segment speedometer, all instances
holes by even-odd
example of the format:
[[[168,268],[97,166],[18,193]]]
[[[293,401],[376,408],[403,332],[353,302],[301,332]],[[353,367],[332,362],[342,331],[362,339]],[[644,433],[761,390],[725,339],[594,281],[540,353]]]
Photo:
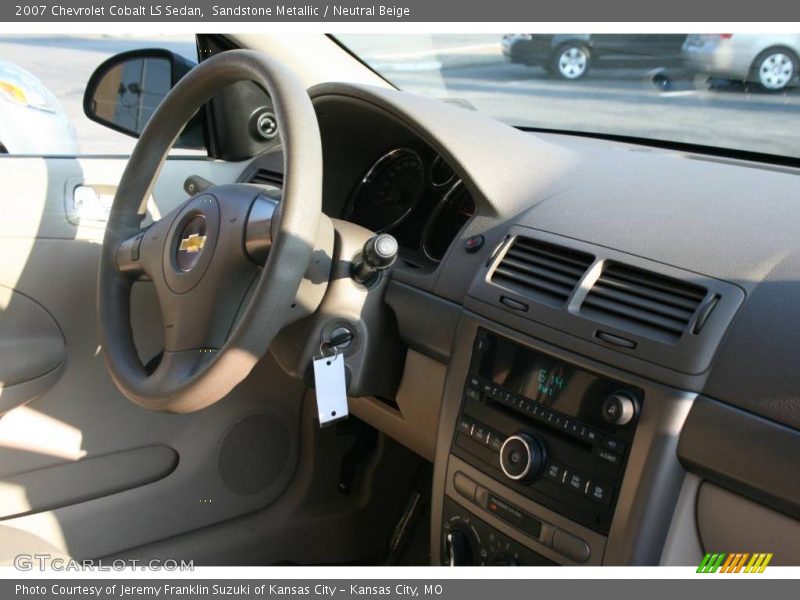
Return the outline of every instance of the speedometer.
[[[434,210],[423,232],[422,241],[422,247],[425,254],[432,261],[439,262],[444,256],[453,240],[464,226],[475,215],[475,204],[473,199],[463,182],[459,180],[453,185]]]
[[[367,172],[349,200],[344,217],[350,221],[377,232],[387,231],[399,225],[411,212],[419,201],[426,184],[424,162],[418,153],[408,148],[401,148],[392,151],[381,157]]]

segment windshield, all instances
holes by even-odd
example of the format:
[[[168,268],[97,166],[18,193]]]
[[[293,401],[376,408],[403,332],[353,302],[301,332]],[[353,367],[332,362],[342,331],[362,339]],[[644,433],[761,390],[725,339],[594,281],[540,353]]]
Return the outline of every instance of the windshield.
[[[457,100],[514,126],[633,137],[693,144],[800,158],[800,90],[798,84],[800,34],[520,34],[492,35],[443,34],[439,35],[338,35],[337,39],[373,69],[401,89],[436,98]]]

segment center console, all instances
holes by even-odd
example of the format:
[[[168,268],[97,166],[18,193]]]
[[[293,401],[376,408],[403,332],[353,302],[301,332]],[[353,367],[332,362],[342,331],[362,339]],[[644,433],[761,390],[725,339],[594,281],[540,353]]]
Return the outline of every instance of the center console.
[[[447,466],[438,531],[438,563],[448,565],[494,565],[601,564],[634,446],[634,438],[646,405],[653,401],[646,388],[598,372],[484,327],[473,326],[468,367],[461,372],[460,398],[449,443]],[[661,401],[663,392],[653,393]]]

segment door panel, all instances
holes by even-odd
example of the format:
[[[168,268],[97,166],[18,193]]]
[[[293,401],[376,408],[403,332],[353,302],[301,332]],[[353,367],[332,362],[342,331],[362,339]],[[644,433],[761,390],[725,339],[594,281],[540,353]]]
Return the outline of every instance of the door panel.
[[[30,316],[31,328],[0,327],[0,347],[17,347],[33,329],[42,332],[38,370],[57,362],[61,370],[39,397],[0,416],[0,516],[0,524],[32,533],[77,558],[109,555],[251,512],[272,502],[291,479],[296,463],[303,384],[288,379],[268,357],[227,398],[208,409],[188,415],[153,413],[136,407],[120,394],[107,374],[97,340],[96,275],[104,228],[103,220],[83,220],[75,226],[68,218],[69,200],[77,184],[112,193],[125,165],[125,159],[24,158],[9,156],[0,158],[0,179],[6,186],[0,200],[0,290],[9,290],[0,306],[0,323],[16,321],[21,314]],[[148,208],[154,217],[164,214],[186,198],[181,182],[189,175],[199,175],[218,184],[235,181],[245,166],[202,159],[170,159],[162,171]],[[152,284],[136,283],[132,300],[133,326],[141,357],[150,358],[160,350],[160,320]],[[81,494],[62,489],[65,479],[72,479],[89,492]],[[77,461],[101,461],[105,468],[86,468]],[[243,486],[236,483],[254,476],[258,486]],[[8,387],[0,391],[0,402],[6,401]],[[168,460],[173,452],[177,465]]]
[[[4,286],[0,287],[0,320],[0,415],[10,409],[30,401],[47,391],[57,380],[63,369],[66,351],[63,335],[54,319],[43,307],[31,298]]]

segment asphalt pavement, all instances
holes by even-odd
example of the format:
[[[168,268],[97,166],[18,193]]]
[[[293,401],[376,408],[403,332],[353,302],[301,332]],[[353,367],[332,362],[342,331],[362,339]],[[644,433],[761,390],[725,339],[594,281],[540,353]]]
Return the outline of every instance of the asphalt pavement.
[[[540,68],[506,63],[500,50],[500,35],[360,35],[341,36],[344,43],[400,88],[439,98],[458,98],[497,118],[517,125],[555,129],[601,132],[703,144],[800,157],[800,90],[770,95],[754,87],[723,82],[710,87],[707,78],[676,69],[670,70],[668,86],[654,86],[649,69],[594,69],[580,81],[563,81],[548,75]],[[128,153],[133,141],[90,122],[83,114],[81,102],[84,86],[94,68],[105,58],[119,51],[145,47],[164,47],[194,58],[194,42],[190,36],[111,37],[1,36],[0,59],[12,61],[37,75],[56,94],[76,127],[83,152],[100,153]]]

